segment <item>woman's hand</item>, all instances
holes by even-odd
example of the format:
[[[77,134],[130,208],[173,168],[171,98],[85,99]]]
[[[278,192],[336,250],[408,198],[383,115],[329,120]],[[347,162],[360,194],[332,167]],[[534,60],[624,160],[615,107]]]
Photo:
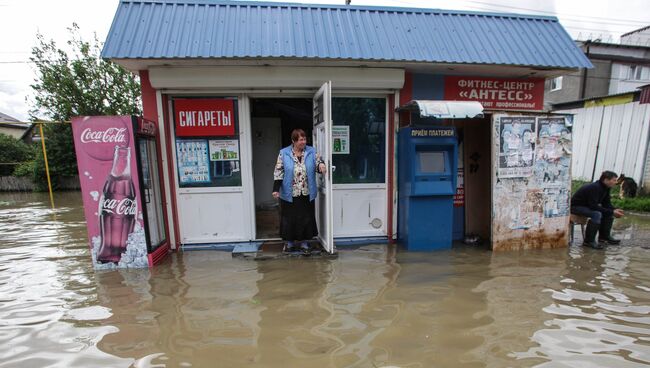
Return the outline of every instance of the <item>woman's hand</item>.
[[[326,165],[322,162],[318,164],[318,171],[322,174],[326,172]]]
[[[273,192],[272,195],[275,199],[278,199],[280,194],[279,192]]]

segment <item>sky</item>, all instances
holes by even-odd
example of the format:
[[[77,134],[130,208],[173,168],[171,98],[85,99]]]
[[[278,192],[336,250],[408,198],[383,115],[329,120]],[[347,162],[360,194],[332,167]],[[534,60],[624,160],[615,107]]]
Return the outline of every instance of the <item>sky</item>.
[[[99,40],[105,40],[118,4],[118,0],[0,0],[0,17],[3,27],[0,37],[0,111],[23,121],[27,120],[32,98],[31,86],[36,75],[29,61],[31,49],[36,43],[37,31],[63,47],[69,38],[68,28],[74,23],[78,24],[85,40],[91,40],[96,33]],[[430,8],[543,15],[558,17],[561,23],[573,38],[582,40],[599,38],[604,42],[618,43],[621,34],[650,25],[650,0],[453,0],[352,0],[352,5],[361,5]],[[344,4],[346,0],[302,0],[301,3]]]

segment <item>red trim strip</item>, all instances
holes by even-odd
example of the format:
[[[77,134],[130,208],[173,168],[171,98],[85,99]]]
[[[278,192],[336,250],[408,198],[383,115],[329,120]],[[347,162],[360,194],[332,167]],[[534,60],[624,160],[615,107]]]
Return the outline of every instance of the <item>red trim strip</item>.
[[[148,120],[153,121],[156,125],[156,154],[158,158],[162,158],[161,141],[159,132],[161,128],[158,118],[158,112],[156,94],[156,90],[151,86],[149,78],[148,71],[144,70],[139,73],[141,83],[141,87],[143,110],[143,117]],[[169,215],[167,209],[168,198],[166,197],[166,193],[164,180],[160,180],[161,190],[161,197],[163,205],[163,220],[165,224],[165,243],[159,247],[152,253],[148,255],[150,268],[164,259],[170,248],[169,245],[170,233],[168,225],[169,223]],[[162,159],[157,159],[158,174],[162,177],[163,169]]]
[[[180,242],[179,223],[177,203],[175,181],[176,173],[172,151],[173,147],[171,135],[173,133],[171,127],[172,123],[170,120],[170,115],[167,107],[168,105],[168,96],[163,94],[162,99],[164,121],[167,123],[164,126],[167,143],[167,159],[168,169],[170,176],[170,185],[172,209],[172,217],[176,241],[175,242],[175,248],[176,250],[180,249]]]
[[[152,267],[162,262],[166,257],[170,250],[169,243],[167,240],[166,242],[159,247],[153,252],[148,255],[149,263],[149,267]]]

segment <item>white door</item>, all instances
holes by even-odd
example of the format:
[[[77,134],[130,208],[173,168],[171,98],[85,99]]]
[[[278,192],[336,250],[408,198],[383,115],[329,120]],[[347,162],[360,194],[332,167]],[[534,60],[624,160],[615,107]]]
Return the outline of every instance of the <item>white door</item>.
[[[320,155],[328,168],[326,174],[317,174],[318,188],[318,195],[316,199],[316,219],[318,227],[318,237],[324,249],[330,253],[334,253],[332,207],[333,200],[332,189],[332,173],[334,169],[332,165],[331,138],[332,123],[331,108],[331,80],[322,85],[313,98],[313,143],[316,150]]]

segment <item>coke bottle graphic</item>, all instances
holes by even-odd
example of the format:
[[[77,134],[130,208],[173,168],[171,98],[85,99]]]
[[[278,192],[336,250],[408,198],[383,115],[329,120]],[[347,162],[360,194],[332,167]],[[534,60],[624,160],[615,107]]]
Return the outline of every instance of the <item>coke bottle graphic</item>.
[[[97,254],[97,261],[103,263],[113,262],[117,263],[126,249],[128,236],[133,230],[135,224],[137,211],[137,203],[135,199],[135,187],[131,177],[130,164],[130,147],[115,147],[112,169],[104,185],[99,207],[99,213],[101,244]]]

